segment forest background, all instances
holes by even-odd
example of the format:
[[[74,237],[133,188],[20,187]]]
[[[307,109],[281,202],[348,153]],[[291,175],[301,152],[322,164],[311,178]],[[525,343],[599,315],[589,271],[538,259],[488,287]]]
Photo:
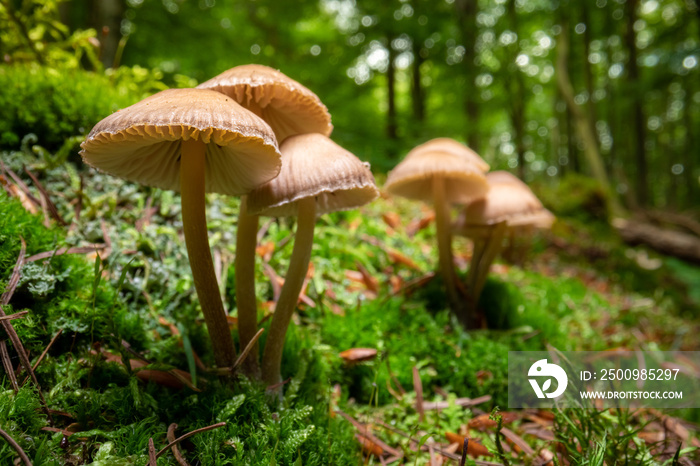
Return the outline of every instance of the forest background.
[[[335,141],[373,163],[374,171],[387,171],[412,147],[432,137],[451,137],[464,141],[497,169],[509,169],[528,181],[554,182],[567,174],[580,173],[596,176],[601,186],[628,208],[659,208],[681,210],[696,207],[700,188],[700,84],[700,4],[691,0],[606,0],[584,1],[453,0],[425,1],[301,0],[296,2],[212,0],[84,0],[29,2],[4,0],[1,53],[8,64],[35,60],[96,71],[128,65],[171,87],[200,83],[237,64],[258,63],[275,67],[306,85],[321,97],[333,116]],[[45,52],[51,47],[72,53],[71,59]],[[14,138],[4,134],[2,144],[16,143],[23,134],[21,127]]]

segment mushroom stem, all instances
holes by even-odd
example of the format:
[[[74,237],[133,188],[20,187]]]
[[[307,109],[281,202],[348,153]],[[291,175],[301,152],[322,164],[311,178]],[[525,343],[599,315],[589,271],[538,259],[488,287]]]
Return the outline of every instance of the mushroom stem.
[[[478,300],[474,292],[479,276],[478,277],[479,265],[482,260],[487,243],[487,239],[480,237],[475,237],[473,240],[473,249],[472,256],[467,273],[466,283],[468,298],[468,304],[471,308],[471,312],[477,315],[477,310]]]
[[[238,328],[241,348],[245,348],[252,340],[258,330],[257,319],[257,306],[255,286],[255,250],[257,243],[257,235],[260,216],[248,214],[247,201],[247,196],[242,196],[238,224],[235,263],[235,275],[236,299],[238,314]],[[259,355],[259,346],[256,341],[251,348],[249,355],[244,361],[242,369],[245,374],[260,379]]]
[[[439,264],[447,292],[450,307],[467,329],[473,327],[473,318],[460,300],[456,283],[456,279],[451,241],[450,222],[449,207],[446,201],[445,183],[443,177],[437,176],[433,178],[432,186],[436,225],[436,231],[439,256]]]
[[[182,153],[180,165],[182,215],[184,235],[195,286],[212,344],[216,364],[220,367],[231,367],[235,360],[235,352],[213,265],[208,239],[205,208],[205,166],[206,144],[201,140],[193,138],[182,142]]]
[[[491,226],[490,233],[484,245],[477,263],[475,264],[476,270],[474,280],[472,284],[473,288],[470,292],[472,296],[473,303],[475,307],[478,303],[479,299],[487,278],[490,267],[501,250],[503,242],[503,238],[506,232],[507,226],[505,220],[497,224]]]
[[[263,355],[262,366],[262,374],[264,382],[270,385],[278,384],[281,380],[281,363],[286,333],[299,297],[308,268],[313,244],[314,229],[316,220],[316,201],[314,197],[298,201],[297,230],[295,236],[294,247],[282,290],[274,312]]]

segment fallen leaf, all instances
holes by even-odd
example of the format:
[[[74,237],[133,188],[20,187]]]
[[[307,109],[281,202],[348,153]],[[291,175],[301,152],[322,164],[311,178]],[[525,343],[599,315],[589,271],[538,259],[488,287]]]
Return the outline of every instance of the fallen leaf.
[[[19,199],[21,204],[26,210],[32,214],[37,214],[39,211],[37,207],[21,189],[14,184],[9,182],[4,176],[0,175],[0,182],[6,189],[10,195]]]
[[[373,348],[352,348],[339,353],[339,355],[344,361],[348,363],[356,363],[371,360],[375,358],[377,354],[377,350]]]
[[[130,359],[129,364],[136,377],[145,382],[152,382],[158,385],[176,389],[182,389],[186,385],[182,380],[191,380],[191,375],[187,372],[178,369],[172,369],[168,371],[149,369],[138,370],[149,363],[136,359]],[[116,354],[104,351],[102,354],[108,362],[115,362],[121,365],[123,364],[121,356]],[[179,376],[173,375],[174,371]]]
[[[481,456],[492,456],[491,454],[485,446],[478,442],[473,438],[469,438],[467,449],[467,454],[470,456],[475,458]],[[464,440],[468,437],[457,434],[449,432],[445,432],[445,436],[450,444],[458,444],[459,446],[457,451],[461,453],[463,449]]]
[[[504,427],[501,431],[505,438],[507,442],[511,444],[518,453],[523,452],[529,456],[535,453],[533,449],[519,436],[509,429]]]
[[[390,284],[392,289],[392,293],[398,293],[401,289],[403,285],[403,279],[400,277],[395,275],[391,275],[389,279]]]
[[[398,213],[391,211],[382,214],[382,218],[385,223],[391,228],[396,229],[401,223],[401,219]]]
[[[645,443],[650,444],[656,443],[664,441],[665,437],[666,437],[664,432],[646,432],[642,431],[637,434],[639,438],[645,441]]]
[[[423,229],[428,227],[432,222],[435,218],[435,213],[431,210],[425,214],[425,216],[419,219],[410,222],[406,229],[407,234],[412,237],[418,232]]]
[[[420,266],[411,259],[400,252],[392,248],[388,248],[387,253],[389,257],[392,262],[401,264],[418,271],[422,271],[421,270]]]
[[[269,262],[275,249],[275,243],[271,241],[268,241],[256,247],[256,254],[262,258],[265,262]]]
[[[356,266],[358,270],[362,277],[362,281],[368,290],[372,291],[373,293],[377,294],[379,290],[379,283],[377,279],[371,275],[369,271],[360,263],[356,261]]]
[[[360,443],[364,452],[372,454],[378,457],[380,457],[385,453],[381,447],[362,435],[356,433],[355,436]]]
[[[490,419],[489,420],[490,414],[487,413],[476,416],[469,421],[468,426],[470,429],[474,429],[482,431],[497,426],[497,421]],[[507,424],[519,418],[518,414],[510,412],[502,412],[501,415],[503,420],[503,424]]]

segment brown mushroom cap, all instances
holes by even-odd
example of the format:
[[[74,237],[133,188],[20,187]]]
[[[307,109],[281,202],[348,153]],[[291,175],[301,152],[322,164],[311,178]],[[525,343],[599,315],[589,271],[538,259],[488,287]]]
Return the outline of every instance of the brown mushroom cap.
[[[435,138],[415,147],[412,151],[417,153],[422,152],[446,152],[463,157],[474,164],[483,172],[487,172],[491,167],[473,150],[467,146],[451,138]]]
[[[505,220],[508,227],[532,226],[539,228],[550,228],[555,218],[542,204],[527,186],[517,178],[507,172],[493,172],[486,175],[488,181],[490,185],[490,189],[484,198],[475,201],[466,206],[456,226],[457,230],[469,234],[469,230],[476,231],[481,227],[495,224]]]
[[[118,177],[163,189],[180,191],[180,172],[181,140],[200,139],[206,143],[205,191],[234,195],[245,194],[255,187],[275,177],[280,169],[280,157],[275,137],[270,127],[261,119],[224,95],[213,91],[201,89],[171,89],[162,91],[105,118],[95,126],[81,145],[81,154],[85,163]]]
[[[332,131],[331,117],[326,107],[312,91],[279,71],[263,65],[249,64],[232,68],[196,87],[215,90],[229,96],[264,119],[272,128],[280,142],[292,135],[306,133],[318,133],[329,136]]]
[[[325,136],[317,133],[295,135],[288,138],[281,144],[282,162],[282,169],[278,177],[252,191],[247,198],[249,213],[276,217],[297,215],[297,201],[315,196],[317,203],[316,211],[318,215],[329,212],[352,209],[368,203],[378,196],[376,185],[368,164],[361,161],[354,155],[341,147]]]
[[[490,172],[486,175],[488,181],[491,186],[495,185],[506,184],[514,184],[519,186],[523,186],[527,188],[527,184],[515,175],[507,171],[500,170]]]
[[[391,194],[432,203],[432,184],[433,178],[439,176],[444,178],[445,184],[446,200],[451,203],[467,203],[484,195],[489,188],[484,175],[478,167],[464,157],[448,152],[423,151],[414,149],[388,175],[385,188]]]

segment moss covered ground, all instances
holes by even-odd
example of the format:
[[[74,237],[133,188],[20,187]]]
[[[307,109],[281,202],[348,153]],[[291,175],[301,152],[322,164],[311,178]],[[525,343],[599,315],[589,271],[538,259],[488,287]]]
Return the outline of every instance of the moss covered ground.
[[[581,180],[569,180],[572,186],[542,187],[537,191],[560,218],[551,233],[538,235],[521,265],[497,261],[479,305],[486,310],[489,330],[463,331],[448,313],[440,278],[431,276],[437,262],[431,213],[426,206],[385,196],[357,211],[322,216],[318,222],[308,284],[286,346],[283,363],[285,401],[267,395],[264,388],[241,377],[226,384],[208,369],[214,364],[195,294],[182,236],[177,193],[142,187],[93,171],[70,159],[61,164],[27,147],[24,151],[2,152],[4,190],[0,191],[0,286],[8,290],[19,255],[25,259],[19,280],[3,310],[7,314],[29,311],[12,322],[33,364],[52,422],[42,407],[37,386],[25,378],[12,344],[6,345],[21,388],[15,391],[5,370],[0,381],[0,428],[12,436],[34,464],[147,464],[150,438],[158,451],[165,446],[171,425],[178,435],[219,423],[227,424],[191,436],[179,448],[191,464],[358,464],[364,460],[376,465],[398,454],[404,464],[434,464],[434,452],[446,448],[445,434],[470,431],[486,450],[470,450],[470,458],[523,465],[557,451],[574,464],[658,464],[672,459],[684,439],[678,458],[697,461],[697,410],[659,413],[655,418],[647,413],[571,410],[534,414],[548,433],[522,433],[525,417],[502,413],[504,422],[534,449],[517,448],[495,434],[496,422],[485,419],[497,407],[507,407],[507,352],[512,350],[699,349],[700,299],[697,293],[698,268],[639,248],[623,246],[603,220],[596,191]],[[238,200],[212,194],[208,199],[210,241],[225,303],[235,318],[234,259]],[[291,254],[293,221],[263,219],[256,274],[262,320],[274,301],[273,276],[283,276]],[[647,441],[646,426],[666,419],[680,423],[691,437],[683,439],[671,431],[662,445]],[[415,408],[419,390],[424,400],[451,400],[489,396],[486,402],[467,408],[456,405],[422,414]],[[376,348],[376,359],[348,364],[338,353],[353,348]],[[463,276],[471,253],[468,240],[455,238],[456,257]],[[18,453],[6,442],[0,441],[0,464],[12,464]],[[38,204],[23,195],[10,171],[23,181]],[[169,450],[157,462],[161,465],[178,463]],[[362,440],[360,424],[371,426],[371,440]],[[43,203],[39,185],[49,194]]]

